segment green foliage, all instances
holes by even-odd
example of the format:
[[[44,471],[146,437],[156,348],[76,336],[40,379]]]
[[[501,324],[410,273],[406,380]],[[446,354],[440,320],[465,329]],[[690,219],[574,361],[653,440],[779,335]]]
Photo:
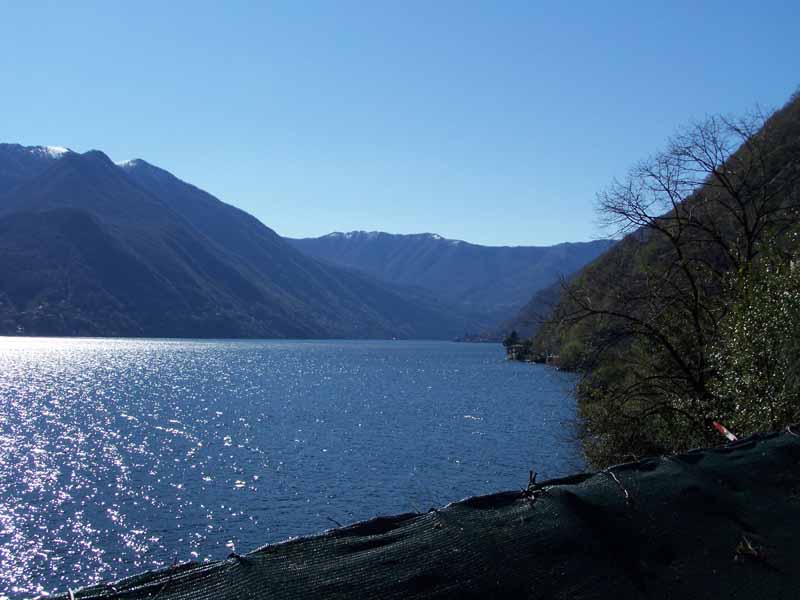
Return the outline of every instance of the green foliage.
[[[511,346],[518,345],[520,342],[520,338],[518,333],[516,330],[512,330],[512,331],[503,341],[503,345],[507,348]]]
[[[730,429],[741,435],[774,428],[800,419],[800,379],[798,375],[800,343],[800,271],[793,262],[773,258],[761,261],[750,273],[741,274],[732,283],[732,292],[737,298],[722,326],[714,357],[719,376],[715,386],[721,401],[721,416]]]
[[[530,339],[526,339],[522,341],[522,356],[529,356],[533,354],[533,341]]]
[[[599,198],[601,217],[625,238],[571,280],[549,320],[538,332],[533,344],[540,352],[561,354],[561,366],[584,373],[578,392],[587,456],[598,467],[648,454],[673,452],[725,442],[710,426],[717,419],[739,434],[772,429],[800,417],[795,399],[800,387],[796,358],[800,349],[800,294],[797,275],[783,258],[798,245],[792,236],[800,215],[800,97],[769,118],[759,113],[740,119],[714,117],[683,130],[671,140],[664,151],[635,166],[626,180],[614,182]]]

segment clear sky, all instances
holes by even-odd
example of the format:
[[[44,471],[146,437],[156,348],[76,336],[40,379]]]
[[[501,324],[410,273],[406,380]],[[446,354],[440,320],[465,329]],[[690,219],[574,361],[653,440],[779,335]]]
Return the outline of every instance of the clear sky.
[[[758,103],[770,109],[782,105],[800,83],[800,6],[796,1],[654,2],[371,1],[205,2],[103,2],[0,0],[0,141],[67,146],[78,151],[99,148],[118,161],[140,156],[248,211],[285,236],[310,236],[355,229],[434,233],[484,244],[542,244],[590,239],[598,235],[593,207],[595,193],[637,160],[658,149],[677,126],[715,112],[738,114]]]

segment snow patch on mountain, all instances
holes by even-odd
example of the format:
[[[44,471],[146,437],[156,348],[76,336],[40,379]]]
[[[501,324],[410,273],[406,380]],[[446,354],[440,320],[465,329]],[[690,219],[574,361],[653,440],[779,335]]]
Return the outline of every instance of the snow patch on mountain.
[[[137,166],[141,162],[140,159],[132,159],[124,161],[115,163],[119,167],[124,169],[133,168]]]
[[[57,146],[36,146],[28,148],[29,152],[56,159],[60,158],[66,154],[72,152],[71,150],[65,147]]]

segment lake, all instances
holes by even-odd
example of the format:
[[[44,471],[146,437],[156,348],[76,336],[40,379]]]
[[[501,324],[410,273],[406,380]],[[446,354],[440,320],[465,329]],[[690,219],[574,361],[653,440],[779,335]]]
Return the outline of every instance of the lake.
[[[425,510],[472,495],[525,487],[531,468],[543,479],[583,470],[584,459],[577,439],[573,376],[541,366],[506,361],[502,345],[412,341],[226,341],[0,338],[0,599],[30,596],[126,575],[179,561],[219,559],[293,536],[308,534],[382,514]]]

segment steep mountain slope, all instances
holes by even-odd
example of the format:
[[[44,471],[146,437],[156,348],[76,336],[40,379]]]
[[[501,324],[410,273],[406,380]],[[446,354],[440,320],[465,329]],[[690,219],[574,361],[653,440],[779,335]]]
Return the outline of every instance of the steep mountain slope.
[[[800,244],[800,94],[771,116],[757,111],[739,118],[714,116],[678,131],[662,151],[639,163],[625,180],[615,182],[598,197],[607,217],[629,233],[622,241],[575,276],[559,300],[548,323],[539,330],[531,345],[531,353],[557,353],[560,366],[584,372],[577,393],[584,427],[586,456],[597,465],[611,464],[647,453],[675,452],[720,440],[719,422],[741,436],[766,427],[776,428],[800,419],[797,353],[800,287],[794,276]]]
[[[379,232],[336,232],[322,237],[289,240],[295,247],[310,255],[336,264],[355,268],[390,282],[406,285],[414,285],[429,290],[445,301],[455,303],[483,320],[482,326],[489,326],[512,316],[539,290],[572,273],[610,247],[612,242],[604,240],[582,243],[566,243],[548,247],[487,247],[449,239],[433,234],[396,235]]]
[[[550,285],[537,291],[533,296],[520,310],[513,318],[502,323],[498,328],[497,336],[506,336],[509,332],[516,331],[522,338],[529,338],[536,334],[542,325],[549,317],[559,301],[562,288],[565,284],[565,280],[560,280]]]
[[[737,205],[727,199],[729,192],[723,186],[698,183],[695,191],[684,198],[678,205],[680,212],[692,215],[693,221],[683,218],[685,222],[714,224],[703,233],[708,239],[698,237],[685,251],[689,259],[698,261],[719,271],[732,270],[729,248],[744,254],[749,251],[756,255],[770,246],[795,246],[797,238],[792,233],[800,223],[796,210],[793,217],[781,216],[779,222],[774,222],[773,214],[778,215],[777,207],[800,206],[800,94],[796,96],[767,120],[761,131],[753,131],[748,139],[737,148],[718,170],[734,173],[755,156],[761,161],[757,173],[742,175],[742,197],[737,199],[742,205],[741,214],[755,222],[763,221],[754,233],[760,237],[755,244],[765,246],[759,250],[737,248],[748,244],[742,233],[744,221],[737,220],[738,214],[731,207]],[[590,300],[593,306],[621,312],[630,311],[632,304],[623,305],[619,288],[630,287],[643,273],[656,272],[672,257],[670,243],[652,227],[643,227],[629,234],[615,246],[576,273],[572,280],[573,293]],[[594,319],[561,326],[551,325],[540,330],[535,341],[541,349],[558,353],[567,343],[580,360],[587,360],[591,343],[604,337],[602,331],[609,325],[606,320]],[[559,316],[573,314],[577,311],[571,298],[565,297],[553,303],[551,313]],[[771,200],[753,199],[756,194],[752,189],[765,196],[775,195]],[[759,202],[772,203],[765,208],[755,209]],[[666,213],[661,219],[675,219],[674,213]],[[649,301],[642,303],[649,308]]]
[[[0,144],[0,194],[7,192],[22,181],[33,177],[41,173],[49,167],[54,160],[69,152],[67,148],[49,146],[27,147],[16,144]]]
[[[0,170],[4,192],[0,196],[0,333],[223,337],[448,337],[463,332],[463,322],[449,309],[417,293],[407,293],[354,272],[324,264],[303,255],[254,218],[140,160],[117,166],[99,151],[78,153],[5,145],[0,148]]]

